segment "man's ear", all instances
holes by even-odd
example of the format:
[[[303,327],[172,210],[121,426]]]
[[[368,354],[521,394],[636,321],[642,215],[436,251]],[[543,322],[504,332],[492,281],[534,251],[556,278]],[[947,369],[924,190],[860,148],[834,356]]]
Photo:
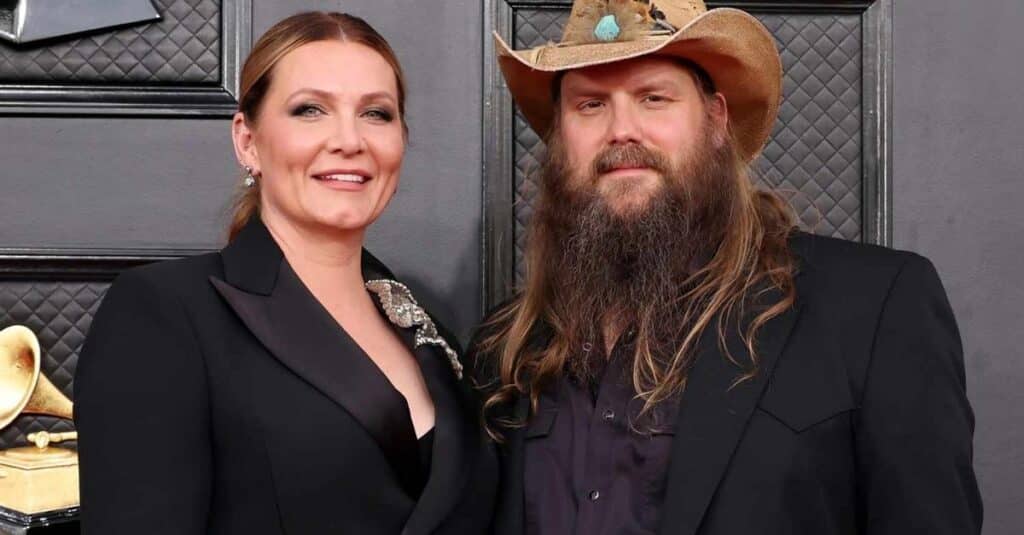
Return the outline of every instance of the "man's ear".
[[[714,130],[716,134],[715,139],[716,145],[720,146],[725,143],[729,125],[728,110],[728,106],[725,96],[721,93],[716,93],[707,99],[708,115],[714,126]]]
[[[252,167],[253,174],[258,176],[260,173],[260,167],[258,153],[255,146],[254,133],[250,124],[246,120],[242,112],[238,112],[233,116],[232,127],[232,133],[233,145],[236,153],[236,157],[242,166]]]

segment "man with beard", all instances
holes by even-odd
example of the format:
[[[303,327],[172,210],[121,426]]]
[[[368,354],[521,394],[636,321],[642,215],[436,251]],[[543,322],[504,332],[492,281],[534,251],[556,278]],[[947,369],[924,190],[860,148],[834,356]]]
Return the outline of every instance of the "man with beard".
[[[953,315],[933,265],[918,255],[809,235],[795,230],[792,212],[773,193],[754,191],[747,169],[771,133],[781,94],[781,64],[770,34],[755,18],[734,9],[707,10],[700,0],[575,0],[562,43],[516,52],[498,38],[499,62],[515,100],[534,129],[546,134],[547,149],[526,253],[527,275],[519,294],[490,314],[474,339],[469,357],[476,381],[485,394],[485,419],[502,452],[503,481],[494,530],[498,535],[631,534],[980,534],[982,508],[972,465],[973,414],[966,397],[962,349]]]

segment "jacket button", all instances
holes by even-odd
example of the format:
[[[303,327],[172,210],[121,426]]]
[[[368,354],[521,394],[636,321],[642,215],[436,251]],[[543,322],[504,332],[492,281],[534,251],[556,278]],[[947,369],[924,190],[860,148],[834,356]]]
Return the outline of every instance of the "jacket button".
[[[589,499],[592,501],[597,501],[600,497],[601,495],[599,491],[595,490],[594,490],[589,493]]]
[[[603,419],[607,421],[611,421],[615,419],[615,414],[614,410],[610,409],[606,409],[603,414]]]

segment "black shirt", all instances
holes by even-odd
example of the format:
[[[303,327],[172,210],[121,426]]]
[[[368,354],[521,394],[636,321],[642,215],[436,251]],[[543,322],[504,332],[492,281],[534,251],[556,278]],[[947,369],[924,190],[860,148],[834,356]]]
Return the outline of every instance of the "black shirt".
[[[677,408],[676,402],[665,402],[642,420],[637,420],[643,402],[635,398],[629,362],[634,349],[629,344],[616,347],[603,371],[591,386],[565,377],[541,395],[537,413],[528,424],[525,443],[525,518],[527,535],[606,534],[653,534],[657,532],[665,490],[665,482]]]

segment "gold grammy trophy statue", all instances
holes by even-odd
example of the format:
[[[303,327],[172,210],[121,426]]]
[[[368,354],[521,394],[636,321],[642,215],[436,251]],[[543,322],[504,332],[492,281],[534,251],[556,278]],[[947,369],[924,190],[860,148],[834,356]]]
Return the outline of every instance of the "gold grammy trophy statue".
[[[40,432],[29,434],[28,439],[33,445],[0,450],[0,507],[30,516],[79,506],[78,473],[78,456],[74,451],[50,445],[58,442],[77,439],[77,433],[55,433]],[[72,403],[40,372],[41,354],[38,340],[31,330],[23,326],[16,325],[0,330],[0,430],[24,413],[47,415],[70,419],[72,415]]]

